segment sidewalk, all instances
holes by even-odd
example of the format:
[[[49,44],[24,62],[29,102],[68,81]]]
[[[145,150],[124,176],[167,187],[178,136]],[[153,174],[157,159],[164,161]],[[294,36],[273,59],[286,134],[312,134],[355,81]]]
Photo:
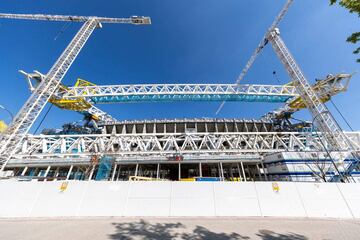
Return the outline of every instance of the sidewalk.
[[[91,240],[120,239],[128,240],[137,239],[148,239],[152,240],[165,239],[177,239],[196,240],[201,239],[212,240],[228,240],[232,239],[261,240],[306,240],[310,239],[319,240],[355,240],[360,239],[360,221],[348,220],[314,219],[295,219],[273,218],[68,218],[55,219],[6,219],[0,220],[0,239],[13,240],[17,239],[28,240],[57,239]]]

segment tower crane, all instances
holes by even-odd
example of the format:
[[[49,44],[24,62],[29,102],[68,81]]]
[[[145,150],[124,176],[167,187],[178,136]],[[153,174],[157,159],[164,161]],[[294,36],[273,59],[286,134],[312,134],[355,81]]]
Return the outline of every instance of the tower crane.
[[[356,151],[331,113],[315,92],[308,81],[280,36],[280,32],[278,28],[275,28],[269,33],[267,38],[277,55],[280,59],[288,73],[288,74],[293,81],[298,92],[311,114],[327,144],[327,148],[331,151],[333,151],[332,157],[338,168],[336,177],[337,179],[341,178],[341,172],[345,173],[344,180],[348,180],[346,175],[350,173],[348,169],[343,169],[343,161],[346,157],[346,154],[350,153],[355,160],[355,162],[359,162],[359,157]],[[353,164],[351,168],[355,168]]]
[[[283,41],[280,36],[280,31],[277,27],[289,9],[294,0],[288,0],[279,14],[269,29],[242,71],[236,83],[239,84],[253,64],[263,48],[270,42],[275,52],[280,59],[295,86],[298,93],[301,97],[311,114],[327,144],[327,148],[332,151],[331,157],[332,157],[336,165],[337,174],[333,180],[338,180],[342,177],[341,171],[345,175],[343,180],[349,181],[346,175],[348,174],[359,165],[359,156],[339,125],[326,106],[321,100],[313,89]],[[356,160],[348,169],[344,169],[343,165],[343,161],[348,153]],[[221,110],[225,103],[224,101],[218,109],[216,113],[217,113]]]
[[[11,19],[36,20],[55,21],[83,22],[83,25],[46,75],[42,82],[34,90],[32,94],[17,114],[7,130],[1,135],[0,144],[1,142],[0,155],[1,153],[0,162],[1,170],[3,170],[6,164],[19,147],[39,115],[50,98],[59,86],[63,78],[69,69],[79,53],[93,32],[97,28],[102,28],[102,23],[135,24],[133,25],[151,24],[151,21],[149,17],[137,16],[133,16],[129,18],[114,18],[90,16],[77,16],[55,15],[33,14],[12,14],[0,13],[0,18]]]

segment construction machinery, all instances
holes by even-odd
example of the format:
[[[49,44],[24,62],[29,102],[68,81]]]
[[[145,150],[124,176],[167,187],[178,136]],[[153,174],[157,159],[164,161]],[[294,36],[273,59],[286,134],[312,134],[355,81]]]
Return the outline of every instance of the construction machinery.
[[[159,84],[137,85],[97,85],[88,81],[79,78],[73,87],[69,87],[61,84],[48,102],[62,109],[71,110],[76,111],[84,115],[85,124],[82,126],[77,123],[65,124],[62,130],[54,129],[43,129],[42,134],[89,134],[99,132],[98,125],[115,122],[112,117],[111,120],[100,118],[106,114],[98,116],[92,113],[89,109],[95,108],[94,104],[153,102],[196,101],[221,101],[225,100],[230,101],[261,102],[277,102],[286,103],[285,107],[273,112],[267,114],[263,119],[274,121],[281,130],[290,130],[294,127],[298,129],[305,127],[309,127],[308,125],[294,124],[290,123],[289,119],[291,114],[306,107],[303,100],[296,91],[295,86],[291,83],[284,85],[259,85],[203,84]],[[335,76],[329,75],[326,79],[317,81],[313,88],[320,97],[323,102],[327,101],[333,96],[341,92],[345,92],[347,88],[352,75],[348,74],[339,74]],[[19,71],[26,76],[29,82],[29,90],[35,89],[30,79],[35,79],[37,84],[41,82],[40,73],[29,74]]]
[[[7,126],[5,122],[4,121],[0,121],[0,133],[3,133],[7,128]]]
[[[53,174],[62,173],[68,180],[76,167],[76,174],[85,166],[87,179],[128,179],[128,176],[138,176],[139,172],[143,172],[142,178],[163,175],[170,180],[197,177],[215,177],[223,180],[237,178],[266,180],[268,176],[264,164],[268,163],[267,169],[276,169],[277,164],[289,157],[303,159],[316,159],[316,162],[326,161],[331,168],[327,173],[330,177],[323,180],[352,182],[351,172],[358,167],[359,161],[358,155],[360,138],[358,133],[344,133],[324,103],[333,96],[347,89],[351,74],[341,74],[328,77],[312,85],[307,80],[280,36],[279,24],[294,0],[289,0],[268,30],[238,78],[235,84],[174,84],[120,85],[100,86],[81,80],[73,87],[61,86],[61,80],[95,28],[104,23],[150,24],[150,19],[146,17],[134,17],[122,19],[91,17],[0,14],[0,18],[13,18],[62,21],[77,21],[84,22],[83,26],[52,68],[46,75],[36,72],[32,74],[22,73],[27,77],[32,94],[1,139],[2,170],[11,169],[19,175],[25,175],[30,167],[39,174],[51,172],[51,168],[56,168]],[[222,101],[218,113],[226,101],[284,102],[285,107],[268,114],[260,121],[209,119],[176,121],[112,122],[113,118],[95,107],[94,104],[106,103],[143,102],[146,101],[154,102],[167,101]],[[88,133],[37,135],[26,134],[48,101],[60,108],[74,110],[90,117],[89,123],[96,118],[104,122],[101,133]],[[253,85],[240,83],[262,50],[270,43],[290,76],[291,83],[284,85]],[[283,129],[276,128],[276,122],[286,120],[295,112],[304,108],[309,109],[313,119],[306,127],[314,127],[309,132],[303,131],[302,126]],[[33,86],[30,79],[36,79],[37,85]],[[92,161],[95,155],[98,161],[95,165]],[[273,177],[279,177],[277,171]]]
[[[34,90],[31,96],[17,114],[7,130],[1,137],[1,150],[0,148],[1,157],[0,161],[2,171],[6,163],[16,151],[40,113],[59,86],[61,81],[83,47],[95,29],[102,27],[102,23],[116,23],[140,25],[145,24],[150,24],[151,22],[149,17],[140,17],[136,16],[128,18],[115,18],[95,17],[73,16],[50,15],[36,14],[8,14],[0,13],[0,18],[31,20],[58,21],[84,22],[81,28],[47,74],[44,77],[38,86]]]
[[[344,169],[342,163],[349,153],[358,163],[360,159],[353,145],[351,144],[341,128],[326,106],[316,93],[308,81],[280,36],[280,32],[278,25],[285,15],[293,2],[293,0],[288,0],[287,2],[263,38],[243,70],[236,83],[239,84],[248,71],[263,48],[269,43],[271,44],[275,52],[284,66],[302,100],[301,100],[309,110],[318,128],[322,133],[328,149],[331,153],[331,158],[334,160],[338,174],[337,178],[341,179],[344,181],[351,181],[346,177],[352,169]],[[224,105],[224,101],[217,111],[218,113]],[[341,176],[341,172],[345,172],[344,176]],[[356,168],[354,165],[350,168]]]
[[[325,79],[319,80],[321,79],[316,79],[316,83],[311,87],[316,93],[319,97],[320,100],[324,103],[328,102],[333,96],[339,93],[344,92],[348,89],[349,83],[352,77],[352,74],[339,74],[335,75],[329,74]],[[281,121],[288,120],[296,112],[307,107],[303,99],[299,96],[289,99],[285,104],[285,105],[275,110],[270,112],[263,116],[263,120]],[[288,86],[294,86],[293,81],[285,85]]]

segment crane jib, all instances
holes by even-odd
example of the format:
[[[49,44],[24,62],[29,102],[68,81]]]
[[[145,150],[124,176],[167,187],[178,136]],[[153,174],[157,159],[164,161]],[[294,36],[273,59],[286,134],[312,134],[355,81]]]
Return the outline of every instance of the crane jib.
[[[16,14],[0,13],[0,18],[11,19],[33,20],[54,21],[62,21],[81,22],[85,22],[92,19],[96,19],[98,21],[102,23],[119,23],[139,25],[146,25],[151,24],[151,20],[150,17],[140,16],[132,16],[128,18],[111,18],[107,17],[87,16],[81,16],[59,15],[36,14]]]

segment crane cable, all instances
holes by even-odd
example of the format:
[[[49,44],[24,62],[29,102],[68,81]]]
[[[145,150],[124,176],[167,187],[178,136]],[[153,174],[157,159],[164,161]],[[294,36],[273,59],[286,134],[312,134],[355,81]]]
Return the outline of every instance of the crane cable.
[[[330,101],[336,110],[340,115],[344,121],[350,129],[351,131],[355,131],[353,129],[345,117],[337,106],[333,101],[331,98]]]
[[[236,81],[236,84],[239,85],[240,83],[254,63],[257,57],[265,46],[268,44],[268,37],[269,33],[277,27],[288,11],[290,7],[294,0],[288,0],[280,12],[276,17],[274,21],[271,25],[269,29],[267,31],[265,35],[246,64],[244,68],[239,76]],[[227,101],[223,101],[219,107],[218,108],[215,114],[218,115],[218,114],[222,109]]]
[[[65,32],[71,24],[73,22],[68,22],[64,24],[55,37],[54,40],[55,41],[57,40],[59,36]],[[43,117],[36,129],[34,133],[35,135],[39,129],[53,106],[53,104],[50,105],[50,106]]]
[[[340,110],[337,106],[332,100],[331,98],[330,101],[336,110],[339,114],[350,129],[352,131],[354,131],[350,124]],[[352,154],[355,159],[356,159],[354,163],[351,164],[356,164],[358,165],[360,161],[359,156],[355,150],[355,155],[353,152]],[[350,177],[351,177],[353,181],[354,179],[351,174],[350,172]],[[357,166],[355,169],[359,167],[360,166]]]
[[[53,105],[52,103],[50,106],[43,117],[36,129],[34,133],[35,134],[36,134],[38,130],[44,121],[51,109],[52,109]]]
[[[55,42],[61,34],[63,34],[72,23],[73,22],[68,22],[64,24],[57,34],[54,39]]]
[[[60,35],[64,33],[71,24],[73,22],[68,22],[64,24],[57,34],[54,39],[54,41],[56,41]],[[34,133],[35,135],[39,129],[53,106],[53,105],[52,103],[41,120],[36,129]]]

